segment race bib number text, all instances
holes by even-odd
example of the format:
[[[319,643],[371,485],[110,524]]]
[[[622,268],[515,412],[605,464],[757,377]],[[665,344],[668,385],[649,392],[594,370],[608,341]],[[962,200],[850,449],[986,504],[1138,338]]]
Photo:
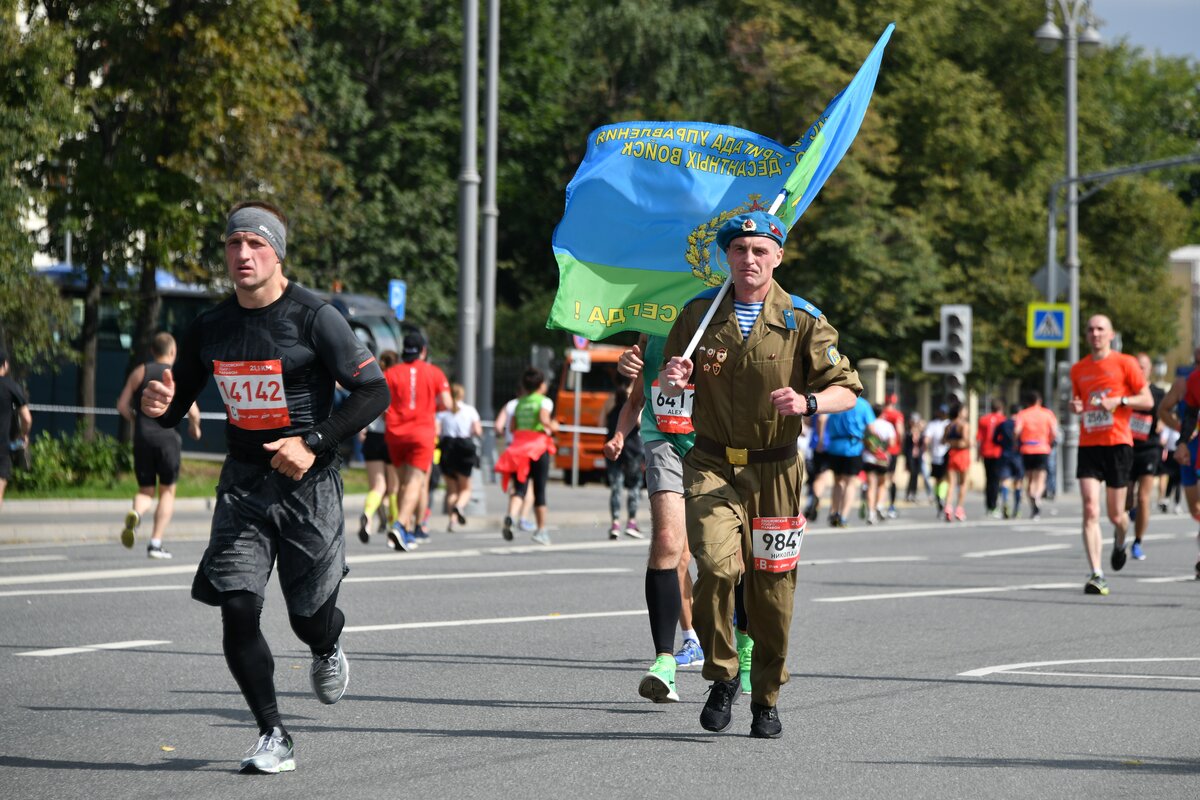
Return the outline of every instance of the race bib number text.
[[[1113,413],[1103,408],[1099,403],[1109,390],[1105,389],[1101,392],[1093,392],[1090,396],[1082,417],[1082,423],[1085,430],[1091,432],[1112,429],[1114,422]]]
[[[1147,441],[1153,425],[1153,420],[1150,414],[1134,412],[1130,418],[1130,426],[1132,434],[1132,438],[1137,441]]]
[[[662,393],[658,379],[651,384],[651,400],[657,426],[660,432],[667,434],[688,434],[693,432],[692,415],[695,387],[689,383],[678,397],[670,397]]]
[[[755,570],[778,573],[787,572],[795,568],[798,563],[802,541],[806,525],[806,519],[802,514],[794,517],[755,517],[752,522],[753,566]]]
[[[291,425],[283,383],[281,359],[265,361],[213,362],[213,373],[226,406],[229,420],[232,425],[247,430],[261,430],[282,428]]]

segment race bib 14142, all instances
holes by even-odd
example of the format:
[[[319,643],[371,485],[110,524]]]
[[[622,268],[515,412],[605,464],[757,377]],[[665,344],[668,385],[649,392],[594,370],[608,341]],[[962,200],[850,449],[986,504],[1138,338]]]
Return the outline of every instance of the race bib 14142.
[[[281,359],[264,361],[213,362],[213,373],[226,406],[229,420],[232,425],[247,430],[262,430],[282,428],[291,424],[284,390]]]

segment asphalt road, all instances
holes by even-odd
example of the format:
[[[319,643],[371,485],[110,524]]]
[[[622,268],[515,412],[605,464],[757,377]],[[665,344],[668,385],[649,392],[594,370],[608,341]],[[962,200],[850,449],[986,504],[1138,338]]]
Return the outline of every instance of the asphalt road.
[[[342,640],[352,666],[349,693],[335,706],[319,705],[308,686],[308,655],[289,629],[277,586],[272,585],[262,623],[275,654],[281,710],[297,744],[297,772],[275,776],[239,776],[236,763],[256,732],[221,655],[219,612],[189,599],[188,588],[203,540],[175,541],[173,561],[153,562],[110,541],[0,546],[0,652],[5,700],[0,707],[0,778],[13,798],[416,797],[621,797],[1009,798],[1194,797],[1200,757],[1196,736],[1200,664],[1196,633],[1200,583],[1194,580],[1195,526],[1187,517],[1155,516],[1146,544],[1148,558],[1110,576],[1111,596],[1086,596],[1076,508],[1068,498],[1042,520],[934,522],[930,508],[914,508],[884,525],[833,531],[814,523],[804,542],[789,665],[793,679],[781,694],[782,740],[750,740],[748,697],[738,703],[730,732],[709,734],[697,722],[707,687],[696,668],[680,669],[678,705],[653,705],[637,697],[636,686],[653,657],[643,595],[646,543],[626,539],[612,544],[580,508],[605,511],[604,489],[589,487],[557,495],[564,510],[551,547],[505,546],[495,529],[480,522],[404,555],[350,541],[351,571],[340,597],[349,623]],[[67,529],[92,511],[39,511]]]

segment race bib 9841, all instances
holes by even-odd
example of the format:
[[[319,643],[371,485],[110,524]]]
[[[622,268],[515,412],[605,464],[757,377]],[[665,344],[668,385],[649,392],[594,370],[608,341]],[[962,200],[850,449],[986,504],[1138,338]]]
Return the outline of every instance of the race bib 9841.
[[[693,384],[686,385],[683,392],[678,397],[671,397],[663,394],[658,380],[654,380],[651,386],[651,402],[657,426],[660,432],[668,434],[688,434],[693,432],[692,415],[695,388]]]
[[[283,383],[281,359],[264,361],[213,362],[213,373],[226,406],[229,420],[232,425],[247,430],[261,430],[281,428],[291,425]]]
[[[752,520],[752,545],[754,570],[779,573],[791,571],[798,563],[802,541],[806,525],[806,519],[802,514],[794,517],[757,517]]]

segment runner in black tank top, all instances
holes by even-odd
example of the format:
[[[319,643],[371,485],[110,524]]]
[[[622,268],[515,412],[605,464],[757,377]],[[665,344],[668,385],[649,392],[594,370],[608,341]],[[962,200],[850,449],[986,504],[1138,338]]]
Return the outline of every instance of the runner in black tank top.
[[[175,429],[164,427],[141,411],[141,397],[151,381],[160,381],[175,359],[176,353],[175,339],[168,333],[160,332],[153,338],[151,347],[153,359],[135,368],[130,374],[117,402],[118,411],[133,422],[134,471],[138,486],[131,508],[125,516],[120,542],[127,548],[132,548],[143,515],[149,510],[157,491],[158,499],[150,542],[147,546],[147,557],[166,560],[173,556],[162,547],[162,539],[173,513],[175,486],[181,468],[181,437]],[[191,437],[201,438],[199,408],[193,403],[187,410]]]

